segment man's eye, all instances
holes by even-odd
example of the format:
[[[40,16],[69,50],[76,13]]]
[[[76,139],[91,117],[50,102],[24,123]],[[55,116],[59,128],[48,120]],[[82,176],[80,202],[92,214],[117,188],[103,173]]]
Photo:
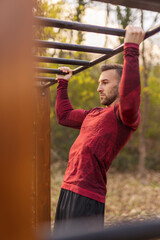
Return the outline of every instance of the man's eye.
[[[108,84],[108,82],[104,82],[104,84]]]

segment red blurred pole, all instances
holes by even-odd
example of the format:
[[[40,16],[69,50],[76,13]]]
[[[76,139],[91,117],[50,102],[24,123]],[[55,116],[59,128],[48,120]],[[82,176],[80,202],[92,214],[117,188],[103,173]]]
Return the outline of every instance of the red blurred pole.
[[[33,81],[32,74],[32,57],[31,53],[32,45],[32,0],[6,0],[0,2],[0,112],[0,187],[1,191],[0,204],[0,239],[7,240],[25,240],[32,239],[32,227],[31,218],[32,214],[31,209],[31,181],[32,183],[31,167],[33,152],[32,141],[33,143],[33,130],[32,126],[33,122],[33,110],[34,108],[32,98],[33,95],[32,90]]]

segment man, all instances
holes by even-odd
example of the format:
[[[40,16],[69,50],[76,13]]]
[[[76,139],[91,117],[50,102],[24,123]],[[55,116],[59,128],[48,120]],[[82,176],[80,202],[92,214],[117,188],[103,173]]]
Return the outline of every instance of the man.
[[[106,173],[110,166],[113,160],[129,139],[131,135],[138,127],[140,120],[140,113],[139,109],[140,103],[140,87],[139,64],[138,58],[139,54],[139,44],[143,41],[145,34],[143,30],[139,27],[127,26],[126,31],[124,49],[124,65],[122,74],[122,66],[116,65],[104,65],[99,80],[98,91],[100,95],[100,102],[107,107],[94,108],[88,111],[80,109],[74,110],[68,98],[67,91],[68,83],[72,75],[72,71],[66,67],[58,68],[68,75],[57,75],[58,81],[58,85],[56,103],[56,113],[59,124],[73,128],[80,129],[79,135],[71,148],[69,155],[69,159],[68,166],[63,181],[55,219],[55,228],[58,221],[62,222],[64,227],[68,220],[77,218],[93,216],[97,226],[103,226],[104,222],[104,214],[106,190]]]

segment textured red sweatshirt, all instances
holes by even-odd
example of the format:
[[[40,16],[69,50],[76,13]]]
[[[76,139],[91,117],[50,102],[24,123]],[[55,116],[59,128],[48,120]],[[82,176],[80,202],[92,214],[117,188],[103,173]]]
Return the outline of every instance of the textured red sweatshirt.
[[[120,102],[115,105],[116,106],[101,108],[103,107],[94,108],[88,111],[80,109],[74,110],[68,98],[67,91],[68,81],[61,79],[58,80],[58,85],[56,103],[56,113],[59,124],[73,128],[80,129],[79,135],[70,150],[69,157],[68,166],[63,180],[62,187],[63,188],[98,201],[104,203],[105,203],[106,189],[106,185],[107,181],[106,174],[113,160],[129,139],[131,135],[138,127],[140,120],[140,113],[139,109],[140,101],[140,87],[139,64],[138,58],[139,54],[139,48],[137,44],[127,43],[124,47],[124,67],[120,85]]]

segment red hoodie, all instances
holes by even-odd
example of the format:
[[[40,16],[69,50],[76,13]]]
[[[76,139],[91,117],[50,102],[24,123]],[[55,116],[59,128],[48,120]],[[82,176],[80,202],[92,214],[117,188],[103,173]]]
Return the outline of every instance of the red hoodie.
[[[120,86],[120,102],[113,106],[104,108],[100,107],[89,110],[84,110],[80,109],[74,110],[68,98],[67,89],[68,81],[63,79],[58,79],[58,85],[56,103],[56,112],[58,123],[64,126],[80,129],[79,135],[70,150],[68,166],[61,187],[89,198],[105,203],[106,189],[106,185],[107,181],[106,174],[112,162],[120,151],[128,141],[131,135],[138,127],[140,120],[140,113],[139,109],[140,103],[140,92],[141,88],[140,86],[139,63],[138,59],[139,53],[139,47],[137,44],[127,43],[124,46],[124,66]]]

